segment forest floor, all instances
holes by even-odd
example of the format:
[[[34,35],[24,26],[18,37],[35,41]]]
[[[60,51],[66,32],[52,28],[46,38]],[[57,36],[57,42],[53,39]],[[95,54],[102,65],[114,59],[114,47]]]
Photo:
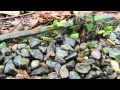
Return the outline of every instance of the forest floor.
[[[120,19],[120,11],[0,11],[0,79],[120,79],[120,25],[119,27]]]

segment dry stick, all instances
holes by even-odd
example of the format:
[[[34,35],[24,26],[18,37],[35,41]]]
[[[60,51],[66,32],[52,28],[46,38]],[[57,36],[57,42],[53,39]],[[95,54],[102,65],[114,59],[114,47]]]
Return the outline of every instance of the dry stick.
[[[34,12],[30,13],[22,14],[21,15],[9,17],[4,18],[0,18],[0,20],[5,20],[15,18],[21,17],[29,15],[36,13]]]

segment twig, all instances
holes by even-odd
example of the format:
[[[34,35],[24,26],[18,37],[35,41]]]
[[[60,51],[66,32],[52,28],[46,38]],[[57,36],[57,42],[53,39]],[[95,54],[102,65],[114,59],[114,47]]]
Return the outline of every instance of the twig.
[[[22,14],[17,16],[8,17],[4,18],[0,18],[0,20],[5,20],[15,18],[21,17],[33,14],[35,13],[35,11],[31,13]]]

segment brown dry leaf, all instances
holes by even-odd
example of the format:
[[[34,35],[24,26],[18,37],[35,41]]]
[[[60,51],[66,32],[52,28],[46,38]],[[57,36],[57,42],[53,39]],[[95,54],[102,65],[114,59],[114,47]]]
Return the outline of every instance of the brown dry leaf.
[[[17,49],[18,44],[14,44],[12,47],[12,50],[14,51],[18,50]]]
[[[38,24],[39,20],[39,18],[37,19],[32,19],[29,21],[29,25],[30,27],[34,27]]]
[[[38,13],[36,13],[31,16],[34,18],[39,18],[40,14]]]
[[[18,74],[16,76],[17,79],[30,79],[30,77],[26,71],[27,70],[22,70],[18,69],[16,70]]]
[[[67,16],[71,16],[71,12],[69,11],[62,11],[64,12],[60,13],[60,15]]]
[[[10,22],[12,25],[17,25],[19,21],[20,20],[16,18],[15,20]]]
[[[17,16],[20,15],[20,11],[0,11],[0,14],[5,14],[13,16]]]

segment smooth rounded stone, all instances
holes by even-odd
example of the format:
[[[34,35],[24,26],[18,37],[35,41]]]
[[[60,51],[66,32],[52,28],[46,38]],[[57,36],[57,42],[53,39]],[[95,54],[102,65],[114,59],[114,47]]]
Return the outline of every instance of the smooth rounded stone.
[[[5,66],[4,65],[0,65],[0,73],[1,75],[4,71]]]
[[[109,39],[113,40],[113,41],[117,38],[116,34],[112,33],[111,33],[109,37]]]
[[[48,78],[51,79],[59,79],[56,72],[52,72],[48,74]]]
[[[31,79],[41,79],[41,76],[31,76]]]
[[[49,67],[53,70],[57,72],[58,73],[61,67],[60,63],[48,60],[47,59],[46,63],[48,66]]]
[[[37,38],[31,38],[30,40],[29,38],[29,43],[32,48],[40,44],[41,40],[40,40]]]
[[[63,50],[59,47],[57,47],[56,50],[56,56],[59,57],[63,58],[67,56],[68,56],[68,51]]]
[[[41,79],[49,79],[48,75],[43,75],[42,74]]]
[[[5,56],[5,58],[3,64],[5,65],[9,60],[13,58],[13,56]]]
[[[60,69],[60,74],[61,78],[67,78],[69,76],[69,72],[65,65],[63,65]]]
[[[97,70],[96,73],[96,74],[98,77],[102,75],[102,71],[100,70],[101,71]]]
[[[27,45],[26,43],[20,43],[22,44],[18,44],[17,48],[20,49],[22,49],[28,46]]]
[[[81,79],[81,78],[78,73],[74,71],[70,71],[69,75],[69,79]]]
[[[87,59],[86,62],[90,64],[90,65],[95,63],[95,60],[93,59]]]
[[[67,63],[66,62],[66,60],[60,57],[56,56],[55,59],[55,61],[60,63],[61,64]]]
[[[70,45],[66,44],[62,45],[61,44],[61,49],[69,51],[74,51],[74,50]]]
[[[9,48],[2,48],[1,51],[3,55],[9,55],[11,53],[11,49]]]
[[[99,67],[93,64],[92,64],[91,68],[92,66],[92,70],[101,70]]]
[[[43,54],[41,53],[39,49],[32,49],[30,52],[33,58],[34,57],[36,59],[38,59],[42,61],[43,59]]]
[[[79,51],[80,50],[80,46],[78,45],[75,46],[75,51]]]
[[[29,74],[32,75],[39,75],[48,74],[49,72],[48,68],[41,66],[43,67],[40,67],[36,69],[35,69]]]
[[[75,40],[67,37],[65,37],[64,44],[67,44],[73,47],[74,47],[76,43]]]
[[[16,78],[12,76],[8,76],[8,77],[5,78],[7,79],[16,79]]]
[[[77,52],[74,52],[70,54],[66,57],[65,58],[66,61],[76,59],[77,57]]]
[[[39,48],[43,54],[44,53],[47,51],[47,47],[41,46],[39,46]]]
[[[80,46],[80,50],[82,50],[86,49],[87,45],[87,43],[81,43]]]
[[[103,69],[103,71],[106,71],[110,76],[113,72],[113,68],[109,66],[105,66]]]
[[[101,54],[99,50],[95,49],[97,50],[93,50],[91,53],[91,56],[95,59],[99,60],[101,58]]]
[[[33,60],[31,63],[31,67],[32,69],[36,68],[40,65],[40,61],[38,60]]]
[[[20,56],[16,56],[13,61],[15,65],[16,66],[20,68],[27,67],[29,63],[30,62],[28,58],[23,58]]]
[[[47,48],[47,56],[50,56],[55,57],[55,47],[56,47],[54,43],[50,43],[50,44]]]
[[[22,55],[20,56],[26,57],[30,57],[30,53],[28,49],[22,49],[20,54]]]
[[[77,63],[75,66],[75,70],[79,73],[83,73],[84,74],[88,73],[91,68],[89,64],[87,63]]]
[[[85,79],[92,79],[96,78],[96,72],[94,71],[90,71],[85,77]]]
[[[73,60],[69,61],[69,62],[65,64],[67,69],[70,70],[72,70],[75,66],[75,60]]]
[[[0,64],[2,64],[4,60],[5,55],[4,57],[4,55],[0,55]]]
[[[108,76],[108,79],[116,79],[117,77],[117,72],[116,72],[112,73],[112,74]]]
[[[5,74],[14,75],[16,75],[17,74],[15,70],[13,69],[15,69],[15,65],[13,64],[12,60],[9,60],[6,65],[4,71]]]
[[[115,40],[114,42],[119,45],[120,44],[120,40],[116,39]]]

